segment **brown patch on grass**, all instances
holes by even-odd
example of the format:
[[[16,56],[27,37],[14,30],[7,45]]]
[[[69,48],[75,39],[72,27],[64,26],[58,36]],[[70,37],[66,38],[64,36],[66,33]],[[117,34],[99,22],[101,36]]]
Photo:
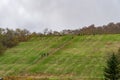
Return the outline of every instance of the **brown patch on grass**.
[[[47,80],[51,79],[64,80],[72,80],[69,78],[74,76],[74,74],[68,73],[69,74],[56,75],[44,73],[40,73],[42,74],[35,74],[31,75],[27,74],[24,74],[24,76],[8,76],[4,77],[4,80]]]
[[[112,42],[107,42],[104,44],[108,45],[112,45]]]

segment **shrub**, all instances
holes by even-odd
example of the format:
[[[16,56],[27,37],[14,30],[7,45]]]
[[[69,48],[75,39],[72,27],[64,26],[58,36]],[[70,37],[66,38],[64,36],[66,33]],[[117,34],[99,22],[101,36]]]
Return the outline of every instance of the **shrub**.
[[[6,49],[3,45],[4,44],[0,43],[0,55],[2,55]]]

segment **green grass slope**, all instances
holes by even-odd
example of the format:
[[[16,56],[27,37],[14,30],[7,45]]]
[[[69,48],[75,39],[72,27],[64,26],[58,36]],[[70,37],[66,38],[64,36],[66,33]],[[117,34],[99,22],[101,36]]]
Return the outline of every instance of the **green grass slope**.
[[[84,36],[74,36],[74,38],[73,38],[70,36],[58,36],[44,37],[40,37],[34,38],[27,42],[23,42],[21,43],[17,46],[13,48],[7,50],[4,55],[0,56],[0,76],[5,76],[12,75],[16,76],[21,75],[21,76],[28,75],[31,77],[35,77],[39,78],[44,77],[46,78],[47,77],[51,79],[58,79],[64,80],[68,79],[79,80],[95,80],[99,79],[102,80],[103,76],[103,69],[105,65],[105,60],[106,62],[107,55],[113,51],[116,51],[120,46],[120,35],[118,34],[114,35],[98,35],[92,36],[94,35]],[[49,53],[49,55],[45,56],[41,56],[45,53]]]

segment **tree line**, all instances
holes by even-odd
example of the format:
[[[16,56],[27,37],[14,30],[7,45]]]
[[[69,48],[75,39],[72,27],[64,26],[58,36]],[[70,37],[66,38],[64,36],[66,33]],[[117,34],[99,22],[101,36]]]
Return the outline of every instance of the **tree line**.
[[[95,27],[95,25],[94,24],[87,27],[85,27],[81,29],[80,30],[78,34],[81,35],[90,35],[103,34],[120,34],[120,23],[115,23],[117,24],[110,22],[112,23],[110,23],[106,25]]]
[[[65,29],[61,31],[54,31],[48,28],[45,28],[43,32],[44,33],[38,32],[39,33],[34,32],[30,34],[33,36],[56,36],[71,35],[81,35],[79,36],[86,35],[90,35],[105,34],[120,34],[120,21],[119,23],[115,23],[111,22],[112,23],[108,23],[107,25],[100,26],[96,26],[93,24],[89,26],[81,27],[83,28],[73,30],[67,29]]]
[[[24,29],[23,30],[21,29],[17,29],[15,30],[6,28],[8,29],[6,29],[0,28],[0,54],[1,54],[8,48],[10,48],[16,46],[19,42],[28,41],[26,40],[30,39],[30,32],[28,30]]]
[[[106,25],[100,26],[96,26],[93,24],[89,26],[86,26],[82,28],[73,30],[67,29],[63,30],[59,32],[57,31],[48,30],[50,29],[46,28],[44,31],[44,35],[60,35],[58,36],[63,35],[91,35],[104,34],[120,34],[120,22],[118,23],[114,23],[112,22]]]

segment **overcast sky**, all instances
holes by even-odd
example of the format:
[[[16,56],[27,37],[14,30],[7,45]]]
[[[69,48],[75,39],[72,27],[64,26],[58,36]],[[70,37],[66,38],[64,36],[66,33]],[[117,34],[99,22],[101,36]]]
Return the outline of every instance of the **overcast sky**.
[[[0,27],[5,28],[7,28],[6,27],[15,29],[16,28],[25,28],[31,31],[35,31],[40,32],[47,28],[54,30],[58,30],[59,31],[65,29],[76,29],[81,27],[86,26],[93,24],[98,25],[102,25],[106,24],[110,22],[120,22],[120,0],[0,0]]]

